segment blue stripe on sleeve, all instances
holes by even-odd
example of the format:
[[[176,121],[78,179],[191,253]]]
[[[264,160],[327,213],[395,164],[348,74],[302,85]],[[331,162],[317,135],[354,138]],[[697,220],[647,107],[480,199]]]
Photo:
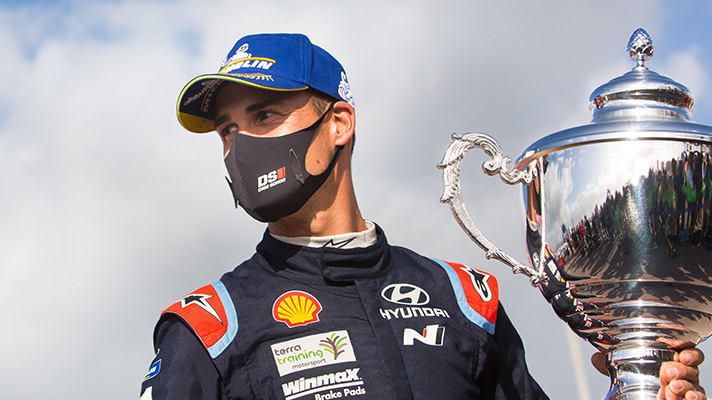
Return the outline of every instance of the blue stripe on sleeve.
[[[473,323],[485,330],[490,334],[494,334],[495,326],[496,325],[486,319],[474,309],[468,303],[461,281],[459,277],[452,267],[441,260],[431,258],[431,260],[435,262],[443,268],[447,274],[454,291],[458,305],[463,314]]]
[[[208,348],[209,355],[214,359],[220,355],[234,339],[238,331],[238,321],[235,307],[229,294],[223,283],[221,281],[217,281],[211,284],[215,289],[225,310],[227,318],[227,331],[217,342]]]

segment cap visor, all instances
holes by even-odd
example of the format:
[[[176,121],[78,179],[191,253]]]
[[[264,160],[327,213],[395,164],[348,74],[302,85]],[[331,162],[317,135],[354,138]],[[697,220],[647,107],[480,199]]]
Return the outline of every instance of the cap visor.
[[[177,106],[178,119],[182,126],[189,131],[196,133],[205,133],[214,130],[213,112],[210,104],[215,92],[215,84],[219,81],[226,81],[245,85],[267,90],[278,91],[298,91],[308,89],[308,87],[302,83],[272,75],[268,75],[260,73],[242,73],[238,74],[207,74],[196,77],[185,86],[178,97]]]

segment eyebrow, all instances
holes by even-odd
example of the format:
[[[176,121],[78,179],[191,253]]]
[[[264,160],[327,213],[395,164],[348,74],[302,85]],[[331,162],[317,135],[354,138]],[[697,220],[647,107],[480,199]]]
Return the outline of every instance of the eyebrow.
[[[246,107],[245,109],[245,113],[251,113],[267,107],[272,105],[281,103],[280,99],[278,98],[271,98],[269,99],[255,103]]]
[[[224,115],[221,115],[214,120],[214,130],[217,130],[218,126],[219,126],[229,120],[229,118],[227,115],[223,114]]]
[[[282,103],[281,99],[277,98],[272,98],[266,100],[255,103],[250,105],[245,108],[245,113],[248,114],[254,112],[272,105]],[[217,127],[226,122],[231,118],[227,115],[223,114],[214,119],[214,129],[217,130]]]

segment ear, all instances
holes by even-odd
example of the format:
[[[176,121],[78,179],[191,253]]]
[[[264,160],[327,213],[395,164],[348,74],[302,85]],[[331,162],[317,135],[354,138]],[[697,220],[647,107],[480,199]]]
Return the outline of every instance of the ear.
[[[334,104],[332,108],[334,132],[335,138],[334,136],[335,144],[338,145],[345,146],[351,139],[355,130],[355,110],[350,104],[344,101],[339,101]]]

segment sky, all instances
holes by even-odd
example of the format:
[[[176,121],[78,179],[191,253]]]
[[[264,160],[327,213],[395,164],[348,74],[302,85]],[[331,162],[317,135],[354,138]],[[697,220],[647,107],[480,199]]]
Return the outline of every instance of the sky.
[[[645,27],[655,43],[655,55],[646,66],[687,86],[696,98],[695,122],[712,125],[712,3],[701,1],[509,1],[321,1],[263,0],[256,2],[221,0],[207,2],[184,0],[38,1],[0,1],[0,202],[0,288],[3,293],[3,323],[0,332],[0,398],[135,399],[153,356],[152,331],[161,310],[191,291],[213,281],[251,255],[265,227],[234,207],[225,182],[220,140],[214,135],[195,135],[183,130],[176,120],[175,103],[182,87],[196,75],[215,72],[228,50],[242,35],[260,32],[301,32],[332,53],[345,66],[356,102],[358,138],[354,156],[354,179],[362,213],[383,227],[391,243],[411,248],[424,255],[459,262],[496,274],[503,304],[523,339],[531,372],[551,398],[601,399],[609,384],[588,362],[594,348],[571,335],[527,278],[513,275],[504,264],[486,260],[481,250],[464,235],[446,206],[438,202],[442,190],[441,173],[437,168],[453,133],[486,132],[498,139],[506,155],[517,158],[528,145],[553,132],[589,123],[588,95],[597,87],[633,68],[624,48],[636,28]],[[463,164],[463,184],[469,212],[492,241],[518,259],[525,260],[519,190],[480,172],[485,155],[472,152]],[[703,365],[703,383],[710,381]]]

